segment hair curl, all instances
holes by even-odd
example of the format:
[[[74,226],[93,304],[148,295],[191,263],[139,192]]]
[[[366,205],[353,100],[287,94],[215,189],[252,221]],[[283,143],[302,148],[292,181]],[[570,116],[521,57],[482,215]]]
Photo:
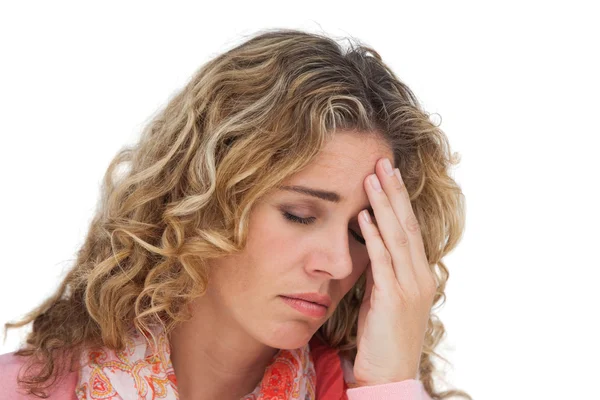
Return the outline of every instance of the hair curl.
[[[433,308],[443,298],[449,273],[441,259],[458,244],[464,229],[464,197],[458,184],[447,174],[450,166],[459,162],[457,154],[451,154],[446,136],[431,120],[409,88],[394,75],[375,50],[356,41],[347,50],[327,36],[288,29],[262,30],[243,43],[207,62],[149,123],[136,144],[119,150],[104,175],[100,201],[76,260],[54,295],[18,322],[5,324],[5,330],[34,322],[24,347],[15,354],[28,357],[26,373],[18,380],[29,392],[41,397],[62,373],[61,365],[74,365],[83,347],[101,345],[120,350],[132,324],[143,333],[158,325],[168,332],[179,322],[191,317],[185,305],[205,292],[208,280],[208,261],[242,250],[246,241],[249,215],[255,203],[284,180],[311,162],[336,130],[350,130],[364,134],[376,132],[390,145],[410,196],[412,206],[421,227],[426,254],[438,285]],[[355,356],[358,311],[365,284],[364,275],[341,302],[332,316],[316,334],[352,360]],[[442,357],[434,351],[446,331],[432,310],[420,362],[419,378],[432,399],[443,399],[456,395],[471,399],[467,393],[457,390],[438,392],[434,389],[432,356]]]

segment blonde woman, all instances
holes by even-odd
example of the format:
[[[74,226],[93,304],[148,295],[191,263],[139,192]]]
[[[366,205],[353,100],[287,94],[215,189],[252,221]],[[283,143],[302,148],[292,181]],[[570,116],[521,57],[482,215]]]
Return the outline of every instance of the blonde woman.
[[[0,398],[5,399],[33,398],[76,399],[444,399],[454,395],[470,396],[458,390],[436,392],[433,381],[435,348],[445,330],[430,309],[443,295],[448,272],[441,258],[458,244],[464,225],[463,193],[447,172],[454,162],[444,133],[433,124],[408,87],[397,78],[374,49],[356,44],[345,50],[331,38],[297,30],[265,30],[205,64],[143,132],[138,144],[119,152],[106,171],[100,205],[74,264],[55,294],[21,321],[5,325],[12,328],[34,324],[23,348],[0,357]]]

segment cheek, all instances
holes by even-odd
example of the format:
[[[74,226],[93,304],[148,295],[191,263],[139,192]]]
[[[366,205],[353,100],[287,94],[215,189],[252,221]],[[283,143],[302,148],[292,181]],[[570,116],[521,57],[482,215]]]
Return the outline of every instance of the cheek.
[[[283,226],[281,222],[271,217],[264,219],[262,223],[255,224],[249,233],[247,246],[242,255],[241,260],[247,270],[246,272],[246,280],[256,287],[263,286],[268,282],[272,285],[273,283],[277,282],[282,273],[289,266],[295,265],[294,259],[297,255],[297,237],[293,236],[293,231]]]
[[[248,234],[248,247],[259,254],[267,250],[279,249],[279,246],[286,246],[295,239],[292,236],[293,230],[288,227],[282,216],[277,212],[267,212],[261,209],[250,218]]]
[[[270,213],[262,213],[252,220],[249,231],[247,253],[260,264],[272,265],[276,268],[284,263],[284,259],[289,259],[293,254],[297,254],[300,230],[296,229],[287,222],[275,211]]]

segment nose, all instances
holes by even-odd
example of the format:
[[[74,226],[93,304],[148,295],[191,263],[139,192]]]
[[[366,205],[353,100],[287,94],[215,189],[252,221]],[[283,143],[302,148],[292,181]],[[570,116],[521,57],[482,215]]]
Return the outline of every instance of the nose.
[[[310,265],[310,272],[315,273],[325,273],[330,275],[331,279],[343,279],[351,274],[353,269],[353,261],[350,253],[349,240],[349,234],[347,229],[341,233],[339,231],[333,232],[330,230],[323,239],[321,238],[318,249],[313,252]]]

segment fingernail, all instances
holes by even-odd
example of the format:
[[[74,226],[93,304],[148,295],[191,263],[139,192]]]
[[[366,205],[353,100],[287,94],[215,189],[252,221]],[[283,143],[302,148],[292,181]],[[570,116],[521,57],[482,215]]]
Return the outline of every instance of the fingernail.
[[[370,177],[371,184],[374,189],[378,192],[382,192],[382,188],[378,179],[376,175],[374,174],[373,173]]]
[[[367,223],[371,223],[371,219],[369,215],[369,212],[365,210],[362,213],[363,217]]]
[[[383,167],[388,176],[393,176],[394,174],[390,160],[387,158],[385,158],[383,162]]]

